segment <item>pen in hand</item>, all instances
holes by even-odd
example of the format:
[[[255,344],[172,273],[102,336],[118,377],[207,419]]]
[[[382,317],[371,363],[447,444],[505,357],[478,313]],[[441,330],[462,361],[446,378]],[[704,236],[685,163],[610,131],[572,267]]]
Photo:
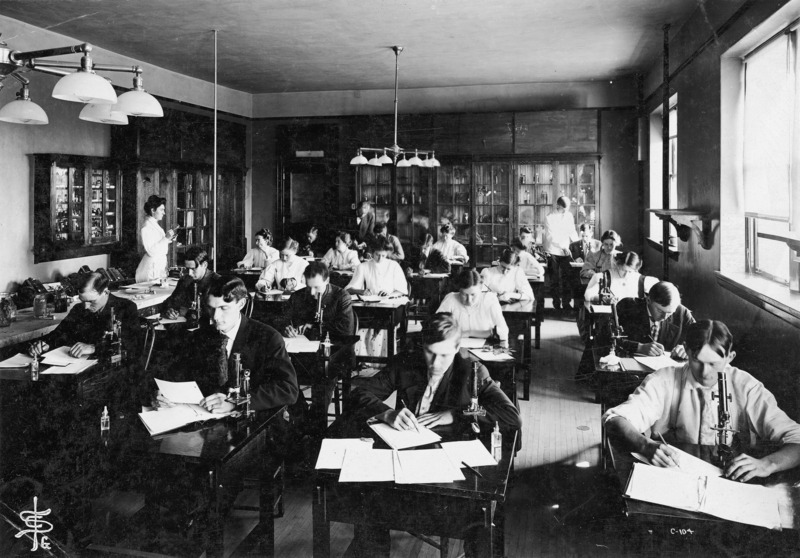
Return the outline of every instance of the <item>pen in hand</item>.
[[[673,456],[665,451],[670,459],[674,465],[674,466],[679,468],[679,464],[677,462],[673,457]],[[670,447],[669,446],[660,432],[658,432],[658,435],[662,443],[663,444],[668,448]]]
[[[416,431],[419,432],[419,427],[415,416],[414,418],[413,414],[409,412],[411,415],[412,419],[411,419],[413,424]],[[404,400],[401,399],[400,401],[403,408],[404,409],[408,410],[408,408]]]

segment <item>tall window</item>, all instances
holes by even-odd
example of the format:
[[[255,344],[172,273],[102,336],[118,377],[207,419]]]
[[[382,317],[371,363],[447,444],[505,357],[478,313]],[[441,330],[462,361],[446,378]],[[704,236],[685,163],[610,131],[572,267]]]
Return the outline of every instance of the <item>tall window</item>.
[[[663,161],[662,117],[663,111],[661,106],[650,115],[650,198],[649,208],[658,209],[663,209],[662,177]],[[678,130],[678,117],[677,94],[671,97],[669,107],[669,156],[666,162],[669,170],[669,182],[670,200],[669,209],[677,208]],[[650,214],[650,224],[649,237],[659,242],[662,238],[662,222],[655,214]],[[670,225],[670,235],[675,236],[675,228]]]
[[[793,165],[796,170],[800,164],[800,94],[797,83],[798,79],[797,31],[779,35],[756,49],[745,58],[744,71],[743,173],[746,238],[746,270],[788,284],[790,272],[790,250],[784,242],[767,238],[763,234],[785,234],[798,229],[800,208],[792,206],[792,190],[800,185],[793,182]]]

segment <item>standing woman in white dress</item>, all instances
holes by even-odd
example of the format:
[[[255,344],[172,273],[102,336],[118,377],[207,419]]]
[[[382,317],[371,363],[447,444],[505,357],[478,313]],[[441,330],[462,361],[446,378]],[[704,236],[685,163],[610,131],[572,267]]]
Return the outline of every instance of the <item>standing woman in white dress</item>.
[[[171,229],[165,232],[158,222],[164,218],[166,198],[151,194],[144,206],[144,211],[147,216],[140,232],[140,240],[145,253],[135,273],[136,283],[156,280],[167,276],[167,254],[169,246],[176,236],[175,230]]]

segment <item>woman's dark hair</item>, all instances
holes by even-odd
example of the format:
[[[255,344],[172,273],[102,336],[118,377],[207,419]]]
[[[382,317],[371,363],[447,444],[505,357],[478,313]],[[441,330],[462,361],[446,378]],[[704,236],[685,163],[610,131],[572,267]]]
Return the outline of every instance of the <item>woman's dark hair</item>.
[[[448,234],[452,232],[454,233],[455,232],[455,228],[449,223],[442,225],[439,230],[439,232],[443,235]]]
[[[454,338],[461,339],[461,330],[457,321],[450,312],[446,313],[435,313],[423,331],[424,345],[429,345]]]
[[[526,250],[525,246],[519,238],[514,238],[511,242],[510,244],[510,248],[519,250],[524,251]]]
[[[270,246],[272,245],[273,241],[273,236],[270,230],[266,228],[262,228],[255,233],[256,237],[260,236],[265,239]]]
[[[319,275],[321,276],[323,280],[328,280],[330,275],[328,267],[326,264],[320,261],[311,261],[306,267],[303,273],[303,275],[307,280]]]
[[[579,231],[584,232],[589,231],[593,231],[593,228],[591,224],[587,223],[582,223],[579,227]]]
[[[569,198],[566,196],[560,196],[557,200],[557,205],[563,208],[567,208],[570,202]]]
[[[613,240],[617,244],[623,244],[620,235],[616,231],[609,229],[604,232],[599,240],[602,242],[609,239]]]
[[[482,279],[479,273],[474,269],[465,269],[454,279],[454,287],[459,290],[471,288],[471,287],[482,284]]]
[[[617,266],[628,266],[638,271],[643,263],[640,257],[636,252],[632,251],[618,253],[615,257],[615,262]]]
[[[499,262],[504,263],[510,265],[518,265],[520,259],[517,253],[509,249],[505,249],[502,253],[499,259]]]
[[[338,231],[334,238],[333,245],[334,250],[336,247],[336,239],[340,240],[349,248],[352,241],[351,236],[348,232],[342,231]]]
[[[370,244],[370,251],[373,253],[379,251],[383,251],[392,252],[394,248],[392,244],[387,237],[380,236],[373,238]]]
[[[697,354],[706,344],[719,355],[724,358],[729,355],[732,348],[733,340],[732,334],[728,328],[723,322],[716,320],[701,320],[688,326],[685,341],[685,347],[690,350],[693,354]]]
[[[294,250],[295,252],[299,249],[299,245],[298,241],[294,240],[293,238],[289,237],[283,243],[281,250]]]
[[[224,275],[213,278],[210,283],[206,297],[210,296],[221,297],[226,303],[235,302],[248,298],[248,291],[243,281],[237,277],[228,275]]]
[[[533,234],[533,230],[528,226],[521,226],[519,230],[519,235],[526,234]]]
[[[144,205],[144,211],[146,215],[151,216],[153,212],[161,206],[166,204],[166,198],[161,197],[157,195],[150,195]]]
[[[381,221],[382,222],[377,222],[375,223],[373,231],[375,235],[382,233],[385,229],[386,231],[386,223]]]

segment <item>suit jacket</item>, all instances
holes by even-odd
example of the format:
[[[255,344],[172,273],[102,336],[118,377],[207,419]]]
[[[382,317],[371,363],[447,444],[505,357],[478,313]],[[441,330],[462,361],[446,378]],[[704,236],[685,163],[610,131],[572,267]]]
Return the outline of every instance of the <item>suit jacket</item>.
[[[179,281],[174,291],[165,302],[166,307],[176,310],[182,308],[187,308],[191,306],[193,295],[193,286],[195,282],[190,275],[184,275]],[[219,277],[219,274],[211,270],[207,270],[204,276],[197,282],[198,292],[201,301],[201,311],[204,306],[203,302],[205,299],[210,285],[213,279]]]
[[[323,333],[330,333],[332,342],[337,344],[342,337],[354,335],[354,317],[351,296],[347,291],[330,283],[321,301],[323,322]],[[315,324],[315,318],[318,306],[317,298],[312,296],[308,287],[293,292],[285,308],[284,315],[280,321],[282,328],[292,324],[296,326],[302,324]],[[317,339],[319,332],[319,327],[315,327],[305,335],[311,339]]]
[[[584,242],[580,240],[573,242],[568,246],[573,259],[581,258],[585,261],[589,254],[599,251],[601,247],[601,243],[596,239],[590,239],[588,242],[588,252],[584,246]]]
[[[361,221],[359,225],[358,236],[358,241],[364,241],[368,240],[370,236],[374,234],[375,214],[373,211],[370,211],[364,215],[361,215]]]
[[[402,403],[415,412],[426,389],[428,381],[427,366],[422,351],[418,351],[400,354],[393,358],[385,369],[366,381],[363,385],[353,388],[351,395],[351,407],[355,413],[369,417],[391,409],[383,401],[397,390],[397,408],[401,409]],[[451,409],[455,411],[455,424],[473,421],[471,417],[464,417],[461,411],[467,407],[471,399],[472,373],[472,363],[457,353],[451,366],[445,373],[434,395],[429,412],[439,412]],[[481,423],[492,424],[497,420],[504,426],[517,429],[521,428],[520,412],[490,377],[486,368],[481,364],[478,368],[479,403],[487,410],[487,416],[479,419]]]
[[[622,327],[627,338],[622,340],[622,347],[633,353],[637,348],[637,343],[649,343],[650,327],[650,322],[645,299],[636,298],[626,298],[619,301],[617,305],[617,310],[619,322]],[[665,351],[671,351],[676,346],[684,342],[687,327],[696,321],[691,312],[684,305],[679,305],[671,316],[660,324],[659,332],[656,341],[664,346]]]
[[[230,355],[227,359],[227,375],[221,378],[218,362],[223,345],[224,337],[212,326],[204,325],[190,337],[186,347],[187,353],[184,362],[191,365],[184,372],[184,376],[196,380],[204,395],[218,392],[227,393],[229,387],[233,386],[233,354],[238,352],[241,356],[242,370],[249,369],[251,374],[251,403],[254,410],[271,409],[295,403],[298,396],[298,387],[295,369],[286,350],[282,336],[273,328],[260,322],[241,316],[241,323],[233,344]]]
[[[139,320],[138,309],[132,301],[114,296],[110,294],[106,305],[100,312],[94,313],[86,310],[83,303],[79,303],[73,307],[65,318],[53,332],[45,337],[45,341],[53,348],[65,345],[70,346],[78,342],[96,345],[101,341],[110,324],[111,308],[115,314],[115,319],[121,321],[121,332],[122,346],[127,352],[129,358],[138,358],[141,352],[142,344],[142,335]]]

